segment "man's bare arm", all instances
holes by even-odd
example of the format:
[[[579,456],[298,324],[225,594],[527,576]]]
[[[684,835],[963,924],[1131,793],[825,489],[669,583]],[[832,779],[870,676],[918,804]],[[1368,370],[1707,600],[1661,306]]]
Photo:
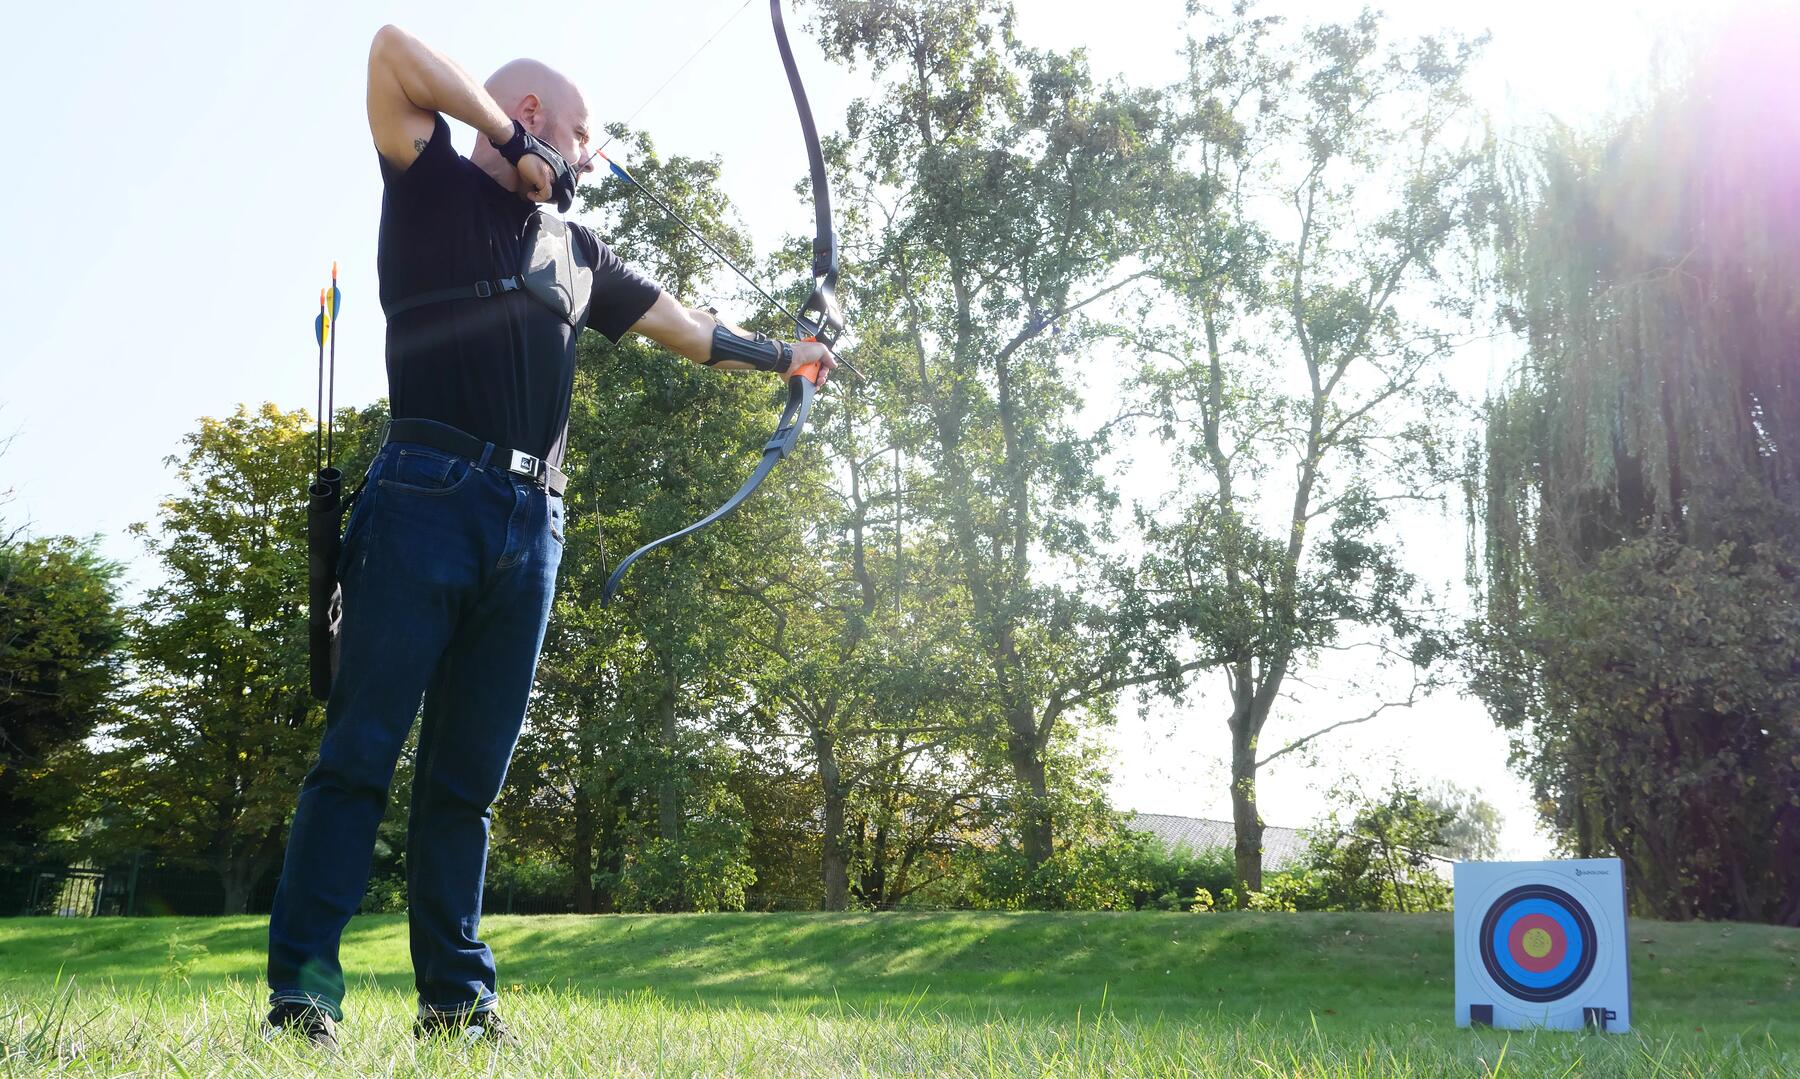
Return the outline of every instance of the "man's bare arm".
[[[440,112],[476,128],[491,140],[503,142],[512,136],[513,122],[478,82],[455,63],[393,25],[385,25],[375,35],[370,49],[367,106],[371,131],[380,154],[400,169],[409,168],[427,144],[435,127],[434,114]]]
[[[661,292],[650,309],[631,327],[632,331],[648,337],[664,347],[697,363],[703,363],[710,358],[714,319],[709,312],[683,307],[666,292]],[[720,367],[745,367],[749,366],[736,361],[725,361]]]

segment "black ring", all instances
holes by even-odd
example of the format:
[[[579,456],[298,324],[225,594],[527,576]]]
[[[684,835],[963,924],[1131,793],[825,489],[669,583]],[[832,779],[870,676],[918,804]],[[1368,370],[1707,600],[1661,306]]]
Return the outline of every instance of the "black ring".
[[[1484,970],[1508,993],[1521,999],[1537,1003],[1549,1002],[1564,998],[1581,986],[1592,971],[1596,960],[1597,939],[1593,923],[1582,904],[1560,889],[1545,884],[1531,884],[1512,889],[1490,905],[1481,925],[1478,944]],[[1526,986],[1510,976],[1501,965],[1494,951],[1493,930],[1499,919],[1513,904],[1533,898],[1542,899],[1560,906],[1571,916],[1581,937],[1581,954],[1574,971],[1554,985],[1543,987]]]

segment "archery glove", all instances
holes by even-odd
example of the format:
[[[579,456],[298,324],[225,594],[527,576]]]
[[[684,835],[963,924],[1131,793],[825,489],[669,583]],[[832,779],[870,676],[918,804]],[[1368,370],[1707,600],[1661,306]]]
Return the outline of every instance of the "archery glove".
[[[552,197],[560,213],[567,213],[572,206],[576,185],[576,176],[562,155],[551,146],[527,132],[521,123],[515,119],[513,136],[505,144],[489,141],[503,158],[516,167],[523,156],[530,154],[537,156],[549,166],[553,174]]]

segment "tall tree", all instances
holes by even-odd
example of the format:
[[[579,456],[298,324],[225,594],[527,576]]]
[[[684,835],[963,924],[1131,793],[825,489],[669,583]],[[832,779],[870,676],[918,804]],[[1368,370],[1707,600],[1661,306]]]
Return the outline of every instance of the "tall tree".
[[[1550,823],[1570,851],[1622,857],[1636,902],[1662,917],[1742,918],[1800,925],[1800,531],[1800,359],[1800,207],[1792,180],[1800,136],[1782,56],[1800,36],[1800,17],[1774,14],[1734,22],[1640,113],[1596,135],[1553,129],[1514,161],[1512,210],[1501,249],[1509,317],[1528,347],[1510,385],[1491,401],[1474,502],[1483,508],[1482,611],[1472,663],[1477,691],[1509,732]]]
[[[794,739],[816,777],[819,804],[821,905],[826,910],[845,910],[851,900],[889,906],[921,884],[913,865],[929,839],[964,822],[973,790],[993,782],[990,770],[971,765],[995,727],[983,713],[964,710],[981,699],[965,692],[973,655],[960,639],[962,624],[942,619],[962,615],[961,605],[935,603],[916,571],[902,611],[884,600],[894,589],[870,548],[867,504],[852,497],[849,558],[818,557],[760,585],[741,587],[765,612],[763,624],[749,629],[762,738]],[[853,496],[859,492],[860,462],[845,461]]]
[[[1131,265],[1138,238],[1133,227],[1151,198],[1157,107],[1149,97],[1093,84],[1082,56],[1033,51],[1014,38],[1011,6],[980,0],[956,3],[825,4],[820,17],[827,54],[882,77],[881,96],[849,110],[847,198],[877,231],[858,263],[859,331],[891,441],[905,452],[908,515],[929,521],[945,537],[940,559],[956,578],[981,670],[972,711],[994,714],[1016,788],[1017,828],[1029,864],[1041,867],[1051,856],[1055,836],[1047,748],[1058,728],[1087,715],[1104,719],[1118,689],[1180,676],[1156,637],[1137,633],[1092,582],[1102,561],[1094,529],[1112,501],[1097,467],[1098,444],[1074,430],[1076,365],[1089,361],[1104,304],[1146,272]]]
[[[212,869],[224,887],[224,913],[240,913],[265,873],[279,861],[296,790],[316,750],[323,710],[310,698],[307,653],[305,484],[313,473],[313,417],[266,404],[254,412],[244,407],[225,419],[206,418],[186,440],[187,454],[170,458],[180,489],[163,502],[157,530],[133,525],[166,574],[129,618],[132,689],[106,735],[110,747],[99,756],[89,798],[110,848],[154,850],[166,858]],[[378,405],[365,414],[342,409],[338,418],[346,475],[359,475],[372,455],[386,408]]]
[[[1306,29],[1295,42],[1278,37],[1281,19],[1249,17],[1241,4],[1230,22],[1190,47],[1190,73],[1174,95],[1184,175],[1170,182],[1155,244],[1146,248],[1165,291],[1135,338],[1147,357],[1138,409],[1172,448],[1174,493],[1140,517],[1150,552],[1144,569],[1160,615],[1178,625],[1224,682],[1239,893],[1261,889],[1263,825],[1256,792],[1259,769],[1329,733],[1412,701],[1441,649],[1430,600],[1405,567],[1388,515],[1395,504],[1437,497],[1451,475],[1445,426],[1451,399],[1439,367],[1455,346],[1441,315],[1471,310],[1468,288],[1444,274],[1452,257],[1471,249],[1494,198],[1484,145],[1469,136],[1470,109],[1461,83],[1480,43],[1432,38],[1386,45],[1375,15]],[[1361,647],[1410,671],[1411,689],[1276,747],[1262,741],[1287,681],[1329,649]]]
[[[778,381],[753,374],[702,371],[644,340],[628,339],[614,345],[590,333],[580,342],[570,421],[567,544],[534,694],[502,812],[514,816],[517,840],[547,850],[570,871],[578,910],[613,910],[627,865],[642,860],[641,842],[658,844],[658,865],[676,865],[689,817],[685,796],[699,790],[717,806],[720,779],[698,751],[721,740],[729,720],[748,709],[744,651],[746,604],[721,587],[724,582],[757,578],[773,552],[797,549],[802,481],[815,459],[806,450],[783,464],[737,514],[643,560],[610,608],[599,605],[607,573],[624,553],[692,522],[722,502],[753,466],[777,414]],[[583,189],[584,202],[616,250],[686,304],[712,295],[718,264],[689,233],[625,184]],[[619,130],[638,179],[745,265],[750,245],[731,225],[731,204],[718,189],[717,162],[659,158],[650,139]],[[781,333],[770,312],[736,296],[717,301],[728,320]]]
[[[760,572],[721,586],[752,605],[758,616],[745,622],[745,658],[756,703],[753,738],[791,744],[791,759],[807,759],[818,793],[819,874],[822,909],[842,910],[852,902],[890,906],[927,879],[913,870],[929,838],[964,822],[970,782],[992,781],[990,770],[970,766],[997,726],[981,694],[968,691],[979,680],[980,654],[970,643],[958,579],[933,556],[941,548],[942,530],[932,522],[913,519],[909,531],[890,447],[879,444],[885,430],[879,392],[864,386],[843,386],[815,439],[833,463],[829,482],[803,504],[812,539],[806,558],[765,563]],[[858,363],[871,362],[872,348],[859,346]]]

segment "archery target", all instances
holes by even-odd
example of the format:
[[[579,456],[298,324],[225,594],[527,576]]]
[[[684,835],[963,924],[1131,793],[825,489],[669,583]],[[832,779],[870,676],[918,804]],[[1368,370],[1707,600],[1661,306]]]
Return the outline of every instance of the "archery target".
[[[1487,908],[1478,940],[1483,968],[1506,992],[1533,1003],[1559,1000],[1581,986],[1594,967],[1596,947],[1594,924],[1580,902],[1561,889],[1546,884],[1529,884],[1510,890]]]
[[[1533,1026],[1575,1029],[1604,1017],[1607,1030],[1629,1029],[1629,988],[1626,962],[1622,866],[1612,858],[1562,862],[1530,863],[1458,863],[1455,874],[1455,910],[1458,1025],[1469,1025],[1472,1020],[1510,1028]]]

